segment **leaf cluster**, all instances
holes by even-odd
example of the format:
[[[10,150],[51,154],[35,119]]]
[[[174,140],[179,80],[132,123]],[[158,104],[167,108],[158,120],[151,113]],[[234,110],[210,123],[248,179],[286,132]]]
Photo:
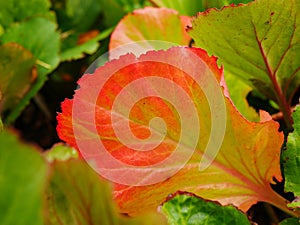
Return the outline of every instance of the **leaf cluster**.
[[[148,224],[225,224],[300,224],[300,114],[299,99],[300,77],[300,2],[296,0],[290,1],[262,0],[110,0],[33,0],[23,1],[0,1],[0,216],[1,224],[30,224],[34,225],[49,224]],[[65,85],[72,80],[72,90],[76,88],[75,81],[88,66],[102,53],[126,44],[141,41],[149,41],[149,47],[158,52],[147,52],[142,58],[126,55],[106,64],[95,72],[94,78],[84,76],[79,82],[80,88],[74,96],[85,100],[94,84],[100,81],[107,68],[116,66],[130,59],[139,62],[149,58],[176,60],[184,58],[183,50],[192,51],[204,62],[203,71],[214,74],[224,95],[227,113],[225,136],[219,153],[210,167],[201,174],[198,169],[199,155],[202,155],[211,130],[211,119],[207,119],[211,112],[201,91],[189,83],[187,79],[175,70],[154,64],[136,65],[128,68],[134,71],[161,74],[184,87],[197,107],[203,125],[200,137],[205,141],[198,144],[196,152],[182,170],[164,182],[144,187],[139,187],[109,182],[100,177],[83,159],[78,148],[74,131],[74,125],[85,126],[78,121],[72,121],[72,100],[65,100],[62,104],[62,113],[58,115],[57,133],[68,145],[57,143],[45,152],[41,148],[21,141],[15,131],[17,120],[28,105],[34,103],[47,115],[54,118],[56,114],[48,109],[53,104],[43,100],[41,89],[49,85],[52,94],[61,93],[65,99]],[[131,115],[131,124],[140,130],[154,117],[165,116],[172,126],[165,137],[178,144],[176,121],[171,118],[175,111],[166,103],[155,100],[138,105]],[[146,155],[132,158],[130,149],[123,148],[119,142],[114,142],[111,149],[114,154],[129,163],[142,163],[157,159],[166,153],[167,144]],[[99,127],[107,132],[99,132],[99,136],[110,145],[116,138],[108,128],[105,113],[95,115]],[[125,86],[132,77],[139,76],[136,72],[121,71],[110,87]],[[99,94],[98,109],[107,109],[110,100],[117,95],[114,88],[110,91]],[[169,41],[174,46],[186,46],[186,48],[175,47],[162,51],[160,46],[152,46],[152,40]],[[268,219],[255,218],[258,212],[249,207],[257,202],[264,202],[265,211],[260,216]],[[92,140],[93,136],[88,128],[82,132]],[[90,102],[84,102],[88,108]]]

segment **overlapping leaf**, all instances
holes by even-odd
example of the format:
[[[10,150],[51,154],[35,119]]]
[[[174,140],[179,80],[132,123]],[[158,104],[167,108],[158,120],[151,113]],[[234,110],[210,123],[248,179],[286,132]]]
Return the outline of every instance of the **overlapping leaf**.
[[[74,156],[74,149],[61,145],[57,145],[46,153],[47,158],[51,163],[47,163],[40,152],[33,147],[19,141],[13,133],[8,131],[2,131],[0,135],[0,210],[1,224],[6,225],[19,225],[30,224],[34,225],[51,224],[57,225],[81,224],[134,225],[145,224],[143,225],[165,224],[165,220],[163,216],[158,214],[153,214],[135,219],[127,218],[119,215],[111,196],[111,188],[109,184],[99,179],[98,175],[82,160],[71,160]]]
[[[300,224],[300,220],[296,218],[290,218],[286,219],[279,224],[280,225],[299,225]]]
[[[137,52],[145,52],[148,50],[158,50],[168,48],[175,45],[181,45],[188,46],[191,40],[191,39],[185,30],[190,23],[190,18],[185,16],[181,16],[174,10],[162,8],[145,7],[147,8],[135,10],[132,14],[129,14],[122,19],[117,26],[112,34],[109,46],[110,50],[123,46],[123,45],[136,42],[136,46],[133,46],[130,50],[128,47],[124,48],[118,56],[128,53],[132,48]],[[162,42],[154,42],[156,41],[164,41],[166,46],[163,45]],[[118,58],[116,55],[112,58]]]
[[[32,147],[19,142],[15,136],[10,132],[4,131],[0,133],[0,193],[1,191],[0,200],[0,212],[1,224],[6,225],[14,224],[15,225],[22,225],[26,224],[39,225],[43,225],[42,216],[42,211],[43,203],[42,199],[43,191],[47,176],[46,177],[47,167],[45,161],[37,150]]]
[[[99,34],[99,30],[93,27],[94,24],[98,23],[97,21],[99,18],[102,8],[99,1],[95,0],[88,0],[78,1],[66,0],[64,1],[53,1],[53,7],[56,12],[58,20],[59,27],[62,32],[61,55],[60,54],[61,61],[69,61],[78,59],[82,58],[87,54],[93,54],[100,47],[98,42],[102,39],[107,37],[110,33]],[[82,41],[82,36],[85,36],[85,40]]]
[[[14,109],[11,113],[6,119],[6,122],[12,122],[19,114],[29,101],[43,85],[47,78],[46,75],[55,69],[59,62],[59,35],[56,29],[56,24],[46,19],[37,17],[19,24],[16,24],[10,27],[0,38],[0,43],[4,44],[7,43],[13,42],[17,43],[25,48],[31,52],[34,57],[37,64],[37,77],[35,82],[31,89]]]
[[[284,210],[289,211],[286,206],[286,201],[271,189],[270,184],[275,180],[282,181],[279,163],[280,148],[283,142],[283,135],[278,132],[278,125],[273,121],[261,123],[251,123],[244,119],[236,110],[227,98],[221,97],[226,103],[225,110],[227,114],[225,136],[217,156],[206,170],[199,172],[199,163],[211,135],[212,121],[211,113],[215,110],[221,111],[220,105],[209,106],[203,90],[185,73],[177,67],[169,66],[176,62],[185,63],[190,52],[196,54],[202,67],[199,71],[197,62],[189,63],[188,68],[195,72],[204,82],[210,75],[215,77],[220,83],[221,77],[221,70],[216,67],[216,58],[209,58],[203,50],[199,49],[174,47],[167,51],[150,52],[136,59],[133,55],[122,56],[119,60],[115,60],[98,69],[93,76],[86,75],[79,81],[80,89],[76,91],[75,97],[76,101],[66,100],[62,105],[63,112],[58,117],[58,132],[61,138],[75,147],[80,148],[81,152],[87,152],[86,160],[93,160],[93,165],[102,166],[103,158],[98,153],[97,143],[101,142],[107,151],[116,159],[132,166],[130,170],[118,174],[117,170],[108,170],[106,175],[115,174],[119,180],[127,177],[135,179],[138,172],[169,157],[171,153],[180,142],[180,130],[182,125],[178,120],[178,113],[166,100],[151,97],[138,101],[131,110],[128,118],[126,113],[118,119],[118,123],[112,123],[111,116],[117,113],[112,109],[116,97],[125,86],[138,79],[148,78],[153,76],[170,80],[182,88],[188,95],[196,108],[201,130],[195,151],[189,161],[173,176],[162,182],[146,186],[128,186],[119,184],[115,185],[115,198],[122,212],[133,215],[150,210],[154,210],[168,194],[179,190],[192,192],[204,198],[218,201],[224,204],[233,204],[245,211],[254,203],[258,201],[266,201]],[[163,131],[159,124],[153,125],[158,135],[162,136],[162,143],[150,151],[136,151],[130,147],[123,145],[116,135],[114,126],[118,127],[120,131],[124,130],[123,122],[130,124],[131,132],[138,138],[143,140],[149,136],[148,123],[153,117],[162,117],[168,129]],[[189,129],[190,138],[183,140],[186,151],[190,151],[190,139],[197,134],[197,123],[193,122]],[[156,176],[170,168],[161,168],[157,170],[150,171],[151,176],[142,178],[141,182]],[[178,96],[178,89],[169,88],[170,96]],[[153,90],[154,85],[150,83],[148,87],[143,85],[142,90]],[[149,143],[130,143],[134,146],[141,148]],[[123,100],[121,110],[126,109],[126,100]],[[91,97],[96,94],[97,98],[91,101]],[[77,115],[71,114],[77,108]],[[74,135],[74,129],[81,133]],[[106,79],[105,86],[100,86]],[[218,93],[216,88],[213,93]]]
[[[116,28],[111,36],[110,45],[110,55],[110,59],[117,58],[121,55],[133,52],[136,56],[151,50],[157,50],[170,48],[171,46],[178,45],[189,46],[191,39],[186,33],[186,28],[190,23],[190,18],[186,16],[179,16],[177,12],[163,8],[161,9],[151,8],[149,7],[144,9],[136,10],[132,15],[128,15],[120,21]],[[230,98],[241,113],[250,121],[258,121],[259,119],[258,114],[253,110],[255,109],[249,107],[246,97],[251,88],[247,85],[242,83],[242,81],[237,81],[234,76],[226,75],[226,84],[230,93]],[[170,4],[177,4],[181,6],[189,6],[189,4],[193,4],[193,0],[186,4],[182,4],[173,0]],[[198,2],[197,4],[203,4]],[[215,2],[214,2],[215,4],[220,4]],[[161,18],[158,21],[157,18]],[[175,26],[178,29],[174,29]]]
[[[105,6],[102,13],[103,13],[103,20],[105,25],[111,27],[111,26],[115,26],[122,18],[124,16],[129,13],[133,12],[135,9],[142,8],[148,5],[150,5],[148,1],[149,0],[121,0],[123,1],[118,0],[114,0],[108,1],[104,0],[100,0],[100,4]]]
[[[227,86],[230,98],[241,114],[250,121],[254,122],[258,122],[259,120],[259,116],[255,109],[250,106],[249,105],[246,98],[249,93],[252,89],[252,88],[241,80],[237,79],[236,78],[235,76],[227,72],[225,77],[226,85]]]
[[[250,223],[245,215],[241,212],[232,206],[223,207],[218,204],[214,202],[206,201],[202,199],[192,195],[188,193],[177,193],[173,196],[164,203],[162,207],[162,211],[166,214],[168,218],[169,224],[174,225],[181,225],[185,224],[194,225],[204,225],[208,224],[229,225],[250,225]]]
[[[38,67],[38,73],[42,76],[52,71],[58,65],[59,59],[58,53],[59,51],[59,35],[56,29],[56,24],[46,19],[37,17],[22,23],[15,25],[8,29],[4,35],[0,39],[1,43],[5,44],[6,43],[13,42],[17,43],[21,45],[32,53],[37,60],[41,61],[43,66]]]
[[[8,1],[1,1],[0,4],[0,28],[1,26],[5,29],[6,29],[14,23],[24,21],[34,17],[44,17],[53,20],[55,20],[55,15],[49,10],[50,6],[50,2],[47,0],[33,0],[23,1],[21,2],[17,0],[12,0]]]
[[[217,8],[222,8],[222,7],[230,4],[247,3],[253,0],[212,0],[214,1],[208,0],[191,0],[187,1],[183,0],[151,0],[154,4],[160,7],[164,7],[171,8],[177,10],[180,14],[184,15],[193,16],[197,13],[203,11],[207,9],[216,7]]]
[[[195,41],[197,46],[204,48],[211,54],[218,56],[220,61],[225,66],[225,76],[227,71],[243,81],[263,94],[268,98],[277,102],[284,115],[285,121],[290,129],[292,122],[290,114],[290,106],[293,96],[300,84],[300,62],[299,51],[300,47],[299,43],[300,31],[299,27],[300,1],[258,0],[245,5],[226,7],[220,11],[214,9],[198,14],[197,18],[193,21],[193,27],[190,33]]]
[[[74,159],[78,158],[78,152],[73,148],[62,143],[57,143],[49,150],[45,152],[45,156],[48,162],[52,162],[56,160],[62,161],[66,161],[69,159],[76,158]]]
[[[0,132],[2,132],[4,128],[3,125],[2,119],[0,117]]]
[[[6,111],[13,108],[19,103],[22,98],[28,91],[31,83],[33,83],[36,77],[35,60],[31,52],[25,49],[21,46],[15,43],[7,43],[7,44],[0,46],[0,103],[0,111],[2,114]]]
[[[71,224],[78,225],[102,224],[105,225],[143,225],[166,224],[163,216],[161,215],[155,214],[133,219],[124,217],[119,215],[112,199],[110,185],[99,179],[98,175],[84,162],[81,160],[70,160],[65,162],[60,161],[56,161],[51,164],[51,174],[49,183],[47,187],[45,199],[46,199],[46,210],[45,224],[48,225],[58,225],[56,224],[67,225]]]
[[[295,112],[293,113],[294,125],[294,129],[293,133],[289,134],[287,144],[287,148],[283,153],[284,166],[285,182],[285,190],[288,191],[293,192],[295,195],[300,197],[300,178],[299,180],[300,174],[300,147],[299,149],[300,143],[300,107],[297,107]],[[292,205],[297,206],[300,208],[300,203],[299,199],[296,199],[295,203]]]
[[[56,11],[58,23],[63,33],[64,32],[73,32],[77,31],[80,32],[84,32],[90,29],[95,22],[99,16],[101,10],[101,6],[98,0],[75,0],[77,1],[71,0],[53,0],[53,9]]]
[[[100,33],[96,30],[91,31],[80,35],[78,34],[73,34],[64,39],[62,43],[61,53],[60,58],[61,56],[61,61],[67,61],[74,60],[82,58],[86,54],[93,54],[99,47],[100,46],[99,41],[104,39],[108,37],[111,33],[113,29],[108,29],[104,31],[103,31],[99,34]],[[91,36],[86,38],[87,40],[80,41],[80,36]]]

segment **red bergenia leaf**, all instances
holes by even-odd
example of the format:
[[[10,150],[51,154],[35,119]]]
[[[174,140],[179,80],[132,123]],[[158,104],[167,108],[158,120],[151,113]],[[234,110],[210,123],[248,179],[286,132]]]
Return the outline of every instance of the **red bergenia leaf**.
[[[193,48],[174,47],[166,51],[149,52],[138,58],[130,54],[112,61],[97,69],[93,75],[86,75],[77,83],[81,86],[76,92],[73,100],[66,100],[62,105],[63,112],[58,115],[58,131],[60,138],[79,149],[82,155],[101,175],[115,183],[114,196],[122,212],[132,215],[156,209],[169,193],[173,193],[178,190],[192,192],[204,198],[218,201],[223,204],[233,204],[245,211],[257,201],[266,201],[288,212],[286,201],[272,190],[269,183],[282,180],[279,163],[280,148],[283,142],[283,135],[278,132],[278,124],[273,121],[261,123],[252,123],[243,118],[227,98],[223,96],[223,90],[219,85],[223,71],[216,66],[216,58],[208,56],[204,50]],[[165,124],[156,118],[164,119]]]
[[[187,33],[185,29],[191,25],[191,18],[187,16],[180,16],[175,10],[164,8],[159,8],[147,7],[143,9],[138,9],[124,17],[118,24],[111,36],[109,47],[110,50],[115,49],[121,46],[131,43],[135,45],[134,49],[136,53],[138,47],[140,52],[145,52],[148,50],[158,50],[176,45],[188,46],[192,38]],[[117,58],[121,55],[128,52],[122,52],[128,49],[121,48],[122,51],[118,55],[116,50],[112,52],[115,55],[111,58]],[[161,42],[154,42],[159,41]]]

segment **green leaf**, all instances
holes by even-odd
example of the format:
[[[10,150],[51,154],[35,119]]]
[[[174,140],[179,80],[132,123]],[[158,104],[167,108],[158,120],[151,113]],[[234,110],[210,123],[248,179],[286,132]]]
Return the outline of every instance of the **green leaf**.
[[[4,33],[4,29],[1,25],[0,23],[0,36]]]
[[[160,7],[164,7],[174,9],[180,13],[182,15],[187,15],[191,16],[196,15],[197,12],[205,10],[204,9],[203,0],[199,1],[200,0],[192,0],[188,1],[182,0],[152,0],[152,2],[156,5]]]
[[[3,125],[3,123],[1,117],[0,118],[0,132],[2,132],[4,128]]]
[[[57,14],[59,24],[60,28],[63,32],[71,30],[75,30],[79,32],[84,32],[90,29],[95,22],[100,13],[101,5],[98,0],[63,0],[65,1],[58,0],[53,1],[53,7]]]
[[[190,1],[182,0],[152,0],[152,2],[156,5],[160,7],[165,7],[174,9],[178,11],[179,13],[183,15],[187,15],[191,16],[196,15],[197,12],[205,11],[206,9],[213,8],[220,8],[224,6],[232,4],[245,3],[252,1],[253,0],[188,0]]]
[[[238,78],[242,79],[246,83],[253,88],[255,88],[268,98],[277,102],[283,114],[287,127],[291,128],[292,120],[290,114],[290,104],[294,94],[299,86],[300,80],[300,31],[299,27],[300,19],[300,1],[257,0],[246,5],[242,5],[233,7],[225,7],[221,11],[213,10],[198,14],[198,16],[193,22],[193,27],[189,34],[195,39],[196,46],[206,49],[209,53],[219,57],[220,62],[225,66],[225,77],[227,71]]]
[[[287,219],[281,222],[280,225],[299,225],[300,223],[300,219],[294,218],[291,218]]]
[[[77,43],[78,43],[79,36],[80,35],[76,34],[71,35],[65,39],[62,43],[62,47],[61,52],[62,50],[61,57],[61,61],[74,60],[84,57],[84,54],[92,54],[97,50],[99,46],[98,42],[106,38],[111,34],[112,30],[112,28],[108,29],[103,31],[95,37],[89,40],[88,41],[78,45]]]
[[[154,215],[144,218],[132,219],[124,218],[118,215],[117,211],[112,199],[111,193],[111,187],[98,176],[84,161],[78,160],[70,160],[66,162],[61,162],[57,161],[51,164],[52,174],[46,195],[47,202],[46,209],[48,215],[45,222],[46,225],[55,225],[59,224],[64,225],[80,225],[96,224],[107,225],[128,225],[139,224],[144,225],[165,224],[163,218],[158,215]]]
[[[170,225],[205,225],[209,224],[228,225],[251,225],[247,218],[246,215],[232,206],[222,206],[215,202],[207,201],[203,199],[197,197],[190,194],[179,194],[181,193],[175,195],[172,199],[163,204],[162,209],[167,216]]]
[[[57,143],[59,144],[56,144],[49,150],[45,153],[46,158],[48,162],[52,162],[55,160],[65,161],[72,158],[78,158],[78,152],[73,148],[62,143]]]
[[[52,20],[54,20],[55,16],[49,9],[51,5],[49,0],[28,0],[24,1],[14,0],[10,0],[8,1],[0,1],[0,24],[4,29],[8,28],[12,24],[16,22],[20,22],[25,20],[26,19],[40,16],[48,18]]]
[[[31,52],[27,50],[21,46],[15,43],[8,43],[0,46],[0,106],[0,113],[5,114],[7,110],[11,109],[17,105],[25,94],[27,93],[34,79],[34,74],[36,73],[34,69],[35,61]]]
[[[42,198],[43,188],[47,177],[46,173],[47,167],[45,162],[40,153],[32,147],[19,142],[13,134],[7,131],[0,132],[0,211],[1,225],[22,225],[26,224],[37,225],[42,225]]]
[[[238,110],[244,117],[250,121],[254,122],[258,122],[260,119],[258,114],[255,110],[255,109],[250,106],[249,105],[246,99],[246,98],[248,94],[252,89],[251,87],[235,77],[229,73],[226,73],[225,79],[228,90],[230,95],[230,99],[231,99]]]
[[[29,92],[25,96],[18,105],[5,120],[7,124],[14,121],[29,101],[39,90],[43,85],[47,78],[47,74],[54,70],[57,66],[59,62],[59,54],[58,56],[60,42],[59,39],[59,35],[56,29],[56,24],[55,24],[48,20],[43,18],[35,18],[19,24],[16,24],[8,29],[7,32],[0,37],[0,40],[3,44],[11,42],[15,42],[21,45],[27,49],[27,50],[31,51],[35,58],[37,63],[37,79]]]
[[[142,8],[149,5],[148,1],[146,0],[109,0],[111,1],[104,0],[100,0],[100,3],[103,7],[102,11],[104,24],[108,27],[115,26],[122,18],[122,17],[136,9]]]
[[[300,143],[300,106],[298,106],[293,114],[294,125],[294,129],[293,133],[290,133],[288,137],[287,145],[287,149],[283,152],[284,167],[285,181],[285,191],[295,192],[293,193],[297,196],[300,196],[300,178],[299,180],[300,174],[300,147],[299,149]],[[300,203],[299,201],[292,205],[295,207],[296,206],[300,207]]]
[[[58,64],[59,60],[58,51],[59,53],[59,35],[56,29],[56,24],[46,19],[42,18],[34,18],[27,21],[13,26],[7,30],[7,31],[0,39],[2,43],[15,42],[21,45],[32,52],[36,59],[46,64],[38,67],[38,73],[44,76],[54,70]]]

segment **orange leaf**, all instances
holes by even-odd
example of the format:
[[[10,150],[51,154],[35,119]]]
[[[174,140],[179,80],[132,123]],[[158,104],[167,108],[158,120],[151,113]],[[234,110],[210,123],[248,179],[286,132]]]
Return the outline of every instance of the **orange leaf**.
[[[100,175],[115,183],[115,199],[119,205],[121,212],[133,215],[156,209],[167,195],[178,190],[192,192],[204,198],[218,201],[223,204],[233,204],[244,211],[258,201],[268,202],[287,211],[286,201],[272,190],[269,183],[282,180],[279,162],[280,149],[283,142],[283,135],[278,132],[278,124],[272,120],[262,123],[252,123],[242,117],[223,92],[220,86],[222,70],[217,67],[216,58],[208,56],[204,50],[194,48],[174,47],[166,51],[153,51],[139,57],[129,54],[112,61],[97,69],[93,75],[85,75],[79,81],[80,89],[75,91],[74,100],[66,100],[62,105],[63,113],[58,115],[58,133],[61,138],[78,149],[82,155]]]
[[[91,30],[89,31],[82,34],[81,33],[77,42],[77,45],[80,45],[85,43],[96,37],[99,33],[99,31],[97,30]]]

